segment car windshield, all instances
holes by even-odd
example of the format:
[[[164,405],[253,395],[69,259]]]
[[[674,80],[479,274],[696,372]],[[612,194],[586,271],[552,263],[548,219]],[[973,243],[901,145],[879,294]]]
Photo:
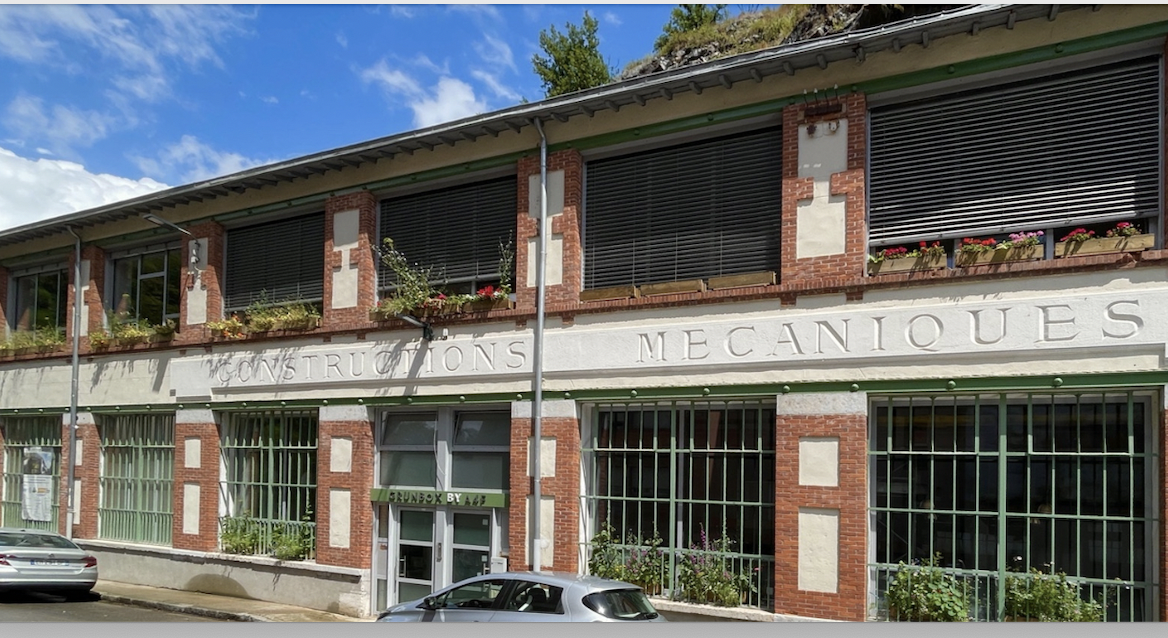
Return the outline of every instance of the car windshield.
[[[62,548],[67,549],[77,549],[78,547],[66,538],[59,536],[34,533],[14,532],[0,532],[0,546],[13,547]]]
[[[642,590],[630,589],[624,590],[611,590],[593,593],[583,599],[584,604],[601,615],[609,618],[621,620],[644,620],[656,618],[658,614]]]

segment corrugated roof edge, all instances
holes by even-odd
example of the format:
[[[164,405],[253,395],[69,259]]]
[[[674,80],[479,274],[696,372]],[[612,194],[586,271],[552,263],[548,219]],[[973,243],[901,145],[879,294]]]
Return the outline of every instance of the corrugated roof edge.
[[[942,37],[967,31],[1044,17],[1054,19],[1059,5],[971,5],[958,10],[941,12],[844,34],[775,47],[636,78],[413,131],[363,142],[169,189],[0,231],[0,247],[65,232],[66,226],[87,227],[184,204],[334,170],[400,154],[476,138],[508,129],[518,131],[531,124],[533,118],[562,120],[635,103],[643,104],[647,92],[666,94],[704,88],[699,82],[713,80],[708,86],[721,85],[778,73],[793,73],[794,69],[824,64],[898,46],[898,40],[929,33],[931,37]],[[1063,9],[1084,8],[1073,4]],[[742,77],[729,79],[731,72]]]

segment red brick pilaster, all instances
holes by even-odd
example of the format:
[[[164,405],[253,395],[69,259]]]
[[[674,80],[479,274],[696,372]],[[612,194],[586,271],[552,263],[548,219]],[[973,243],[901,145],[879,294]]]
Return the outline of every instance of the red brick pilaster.
[[[370,551],[375,512],[370,496],[370,489],[374,482],[373,471],[373,424],[367,420],[341,421],[327,421],[322,418],[319,424],[317,465],[316,534],[316,563],[369,570],[371,563]],[[348,491],[350,508],[347,547],[333,547],[330,540],[331,495],[335,489]],[[347,455],[339,453],[334,467],[333,448],[337,440],[346,440],[351,452]]]
[[[377,234],[376,198],[368,190],[327,199],[325,209],[325,269],[323,287],[323,326],[328,329],[347,329],[368,323],[368,311],[376,302],[377,263],[372,250]],[[335,220],[337,213],[357,210],[359,218],[355,245],[346,253],[336,247]],[[335,299],[333,275],[348,269],[356,269],[356,306],[334,308]],[[355,239],[351,237],[347,241]]]
[[[866,97],[859,93],[812,105],[801,104],[785,107],[783,114],[783,190],[781,235],[782,265],[780,280],[784,283],[814,280],[830,285],[832,279],[850,279],[862,273],[866,267],[866,203],[865,196],[866,124]],[[845,250],[843,254],[821,256],[797,259],[797,239],[799,202],[813,197],[813,178],[799,176],[800,165],[799,134],[809,126],[823,127],[842,120],[847,122],[847,169],[830,177],[830,196],[845,196]]]
[[[579,421],[575,418],[563,417],[543,417],[541,424],[541,438],[554,440],[556,445],[555,476],[541,477],[541,494],[544,499],[552,498],[555,502],[553,556],[541,555],[541,568],[560,571],[578,572],[580,568],[578,559],[580,483],[579,479],[580,449]],[[511,450],[508,569],[525,570],[532,568],[525,541],[529,536],[527,516],[528,500],[534,489],[533,477],[528,476],[528,442],[532,434],[533,421],[529,418],[512,418]]]
[[[81,284],[88,287],[84,291],[84,302],[87,315],[82,317],[87,333],[103,329],[105,315],[107,310],[103,295],[105,280],[106,257],[104,250],[96,246],[83,246],[81,256],[83,263],[88,262],[89,266],[88,279]],[[66,335],[73,335],[73,304],[76,299],[76,282],[72,281],[75,270],[74,253],[71,252],[68,265],[70,283],[66,311]],[[82,275],[86,274],[82,268]]]
[[[8,326],[8,305],[10,302],[8,294],[10,278],[10,274],[7,268],[0,266],[0,339],[5,338],[7,334]]]
[[[798,416],[784,415],[777,417],[776,431],[775,612],[810,617],[863,622],[866,616],[867,521],[866,418],[863,414],[836,414],[832,415]],[[834,594],[799,590],[799,513],[801,507],[839,510],[838,589]],[[801,437],[839,437],[839,475],[837,487],[801,486],[799,479],[799,443]]]
[[[190,251],[191,241],[185,241],[183,271],[183,294],[180,303],[180,320],[179,331],[175,337],[176,343],[200,343],[205,340],[202,328],[203,322],[192,322],[188,319],[191,309],[189,305],[191,292],[197,288],[206,294],[206,319],[210,321],[222,319],[223,299],[222,295],[225,231],[218,222],[205,222],[188,228],[192,240],[198,240],[201,246],[198,267],[192,267]]]
[[[582,251],[580,225],[580,217],[583,198],[583,186],[582,182],[583,160],[577,150],[571,149],[548,154],[547,171],[549,175],[556,171],[564,171],[564,204],[562,213],[551,217],[553,210],[549,209],[552,236],[561,236],[563,241],[562,284],[547,287],[545,302],[549,306],[559,303],[578,304],[582,283]],[[518,164],[518,199],[516,247],[516,283],[517,307],[533,309],[536,304],[536,287],[528,285],[528,263],[535,258],[535,254],[529,254],[529,241],[539,241],[538,221],[539,209],[529,210],[531,200],[531,176],[535,176],[536,190],[540,173],[540,158],[536,156],[522,158]],[[534,201],[538,207],[538,196]]]
[[[176,549],[211,552],[218,550],[219,443],[220,439],[218,429],[214,422],[200,423],[183,423],[181,417],[175,420],[175,456],[174,461],[172,546]],[[184,530],[187,485],[197,485],[199,490],[197,515],[198,519],[197,534],[188,534]],[[194,447],[197,440],[198,454],[192,449],[191,459],[187,458],[188,446]]]
[[[74,538],[93,539],[98,537],[99,484],[101,455],[99,431],[95,424],[93,415],[88,413],[78,413],[78,423],[77,438],[81,443],[81,464],[75,467],[75,480],[80,481],[79,514],[79,524],[73,525],[73,534]],[[68,436],[62,442],[63,458],[69,458],[68,443]],[[62,476],[67,480],[67,468],[62,468]],[[62,501],[62,512],[66,512],[68,504]]]

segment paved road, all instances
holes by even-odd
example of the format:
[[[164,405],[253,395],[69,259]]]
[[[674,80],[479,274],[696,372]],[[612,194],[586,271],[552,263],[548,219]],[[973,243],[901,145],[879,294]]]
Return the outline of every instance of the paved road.
[[[126,605],[104,602],[95,594],[85,601],[67,602],[62,597],[38,593],[0,593],[0,622],[221,622],[214,619]],[[0,627],[0,634],[7,633]]]

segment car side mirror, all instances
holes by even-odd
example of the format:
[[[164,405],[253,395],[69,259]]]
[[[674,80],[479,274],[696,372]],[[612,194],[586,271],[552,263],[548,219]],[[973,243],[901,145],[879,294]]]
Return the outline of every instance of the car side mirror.
[[[425,598],[422,605],[424,609],[429,610],[433,610],[441,608],[442,606],[439,602],[439,598],[435,596],[431,596]]]

